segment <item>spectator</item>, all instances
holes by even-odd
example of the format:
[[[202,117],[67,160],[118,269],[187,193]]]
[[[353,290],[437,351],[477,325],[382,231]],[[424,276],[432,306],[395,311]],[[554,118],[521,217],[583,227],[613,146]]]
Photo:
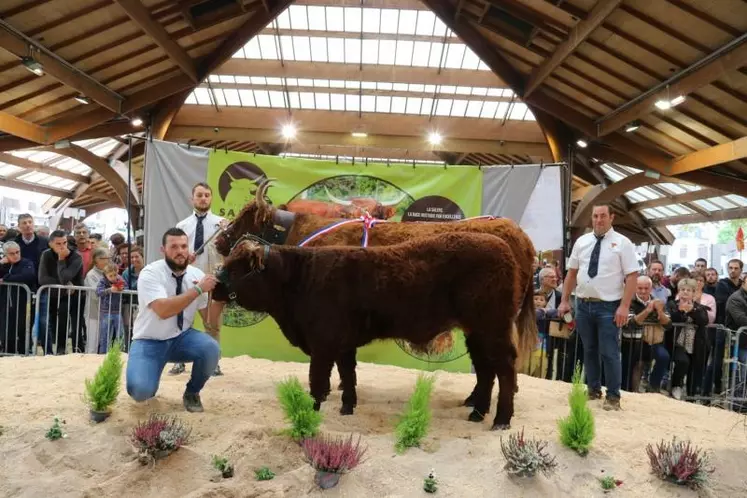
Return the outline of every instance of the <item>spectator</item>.
[[[127,288],[134,291],[137,291],[138,278],[144,266],[144,260],[143,251],[140,246],[132,246],[130,253],[131,266],[123,272],[123,278],[127,284]],[[129,341],[129,332],[138,310],[138,304],[137,295],[128,294],[124,299],[123,310],[123,317],[125,329],[127,331]]]
[[[18,285],[0,285],[0,305],[2,309],[0,315],[0,342],[4,346],[0,351],[9,354],[28,354],[26,336],[26,312],[30,297],[28,292]],[[16,242],[10,241],[3,245],[4,255],[0,262],[0,284],[22,284],[27,286],[31,292],[35,292],[37,285],[36,271],[32,261],[21,257],[20,247]]]
[[[664,275],[664,266],[662,262],[658,260],[654,260],[649,263],[648,274],[652,282],[652,288],[651,293],[655,299],[666,303],[671,296],[671,292],[669,288],[663,284],[662,279]]]
[[[49,241],[46,237],[39,236],[34,233],[34,220],[31,214],[24,213],[18,216],[18,225],[20,233],[15,241],[20,245],[22,258],[30,260],[34,263],[35,268],[39,268],[41,256],[49,247]]]
[[[180,229],[172,228],[163,235],[162,244],[163,259],[151,263],[143,269],[138,280],[138,299],[142,306],[134,323],[133,339],[127,363],[126,377],[127,393],[137,401],[144,401],[155,396],[159,385],[161,373],[167,363],[177,361],[192,361],[191,378],[182,397],[186,411],[203,412],[200,392],[216,368],[220,355],[220,346],[213,338],[192,328],[194,317],[199,309],[203,319],[208,322],[208,293],[214,289],[217,281],[214,275],[206,275],[199,269],[188,264],[191,248],[186,233]]]
[[[50,234],[50,228],[46,226],[42,225],[36,227],[36,232],[39,237],[42,237],[48,239]]]
[[[532,265],[533,279],[534,283],[534,287],[535,289],[539,288],[540,284],[539,275],[540,267],[539,258],[535,255]]]
[[[49,247],[42,255],[39,268],[39,284],[44,285],[64,285],[83,286],[82,259],[75,251],[71,252],[64,231],[58,230],[51,233]],[[77,304],[76,291],[71,289],[50,289],[48,305],[49,309],[45,346],[46,354],[52,354],[53,339],[56,345],[56,354],[65,354],[69,319],[75,322],[77,315],[71,312],[73,305]],[[73,350],[81,353],[85,351],[85,337],[73,337]],[[73,323],[73,331],[79,331],[77,323]]]
[[[705,308],[693,299],[698,286],[695,280],[690,278],[683,278],[678,283],[678,297],[668,303],[668,311],[672,321],[672,326],[668,342],[674,345],[672,357],[674,361],[674,371],[672,375],[672,396],[678,400],[682,399],[685,375],[687,378],[687,395],[694,396],[700,394],[707,353],[706,328],[708,317]]]
[[[706,281],[704,271],[696,270],[691,273],[691,277],[697,282],[697,288],[693,299],[700,304],[706,309],[708,316],[708,324],[714,324],[716,319],[717,307],[716,302],[714,297],[708,294],[704,293],[704,289]]]
[[[696,271],[705,272],[705,271],[707,267],[707,260],[703,258],[699,258],[695,260],[694,266],[694,270]]]
[[[93,249],[90,243],[89,231],[86,225],[81,223],[75,225],[74,230],[75,245],[78,253],[82,258],[83,262],[83,270],[85,276],[91,268],[92,262]]]
[[[6,234],[2,239],[1,242],[16,241],[16,240],[20,234],[20,232],[15,228],[8,228]]]
[[[705,273],[705,278],[706,282],[704,287],[703,292],[712,296],[715,298],[716,293],[716,289],[718,281],[718,271],[714,268],[708,268]]]
[[[120,261],[119,260],[119,251],[118,249],[121,244],[125,243],[125,237],[120,233],[116,233],[111,235],[109,239],[111,243],[111,261],[119,266]]]
[[[0,239],[4,239],[7,233],[8,229],[6,225],[2,224],[0,224]]]
[[[99,323],[100,319],[99,312],[99,298],[96,292],[88,292],[88,297],[86,301],[85,312],[87,319],[87,341],[86,352],[92,354],[99,353]],[[92,255],[93,265],[85,277],[84,286],[90,289],[97,289],[100,280],[104,278],[104,269],[110,262],[110,254],[107,248],[98,247],[94,250]]]
[[[546,295],[540,291],[534,293],[534,303],[539,334],[537,342],[532,352],[522,373],[535,377],[542,378],[546,378],[547,374],[548,362],[547,347],[549,336],[549,320],[553,318],[557,318],[557,309],[548,309]]]
[[[621,327],[627,322],[631,301],[636,289],[638,273],[638,260],[634,246],[628,238],[616,232],[612,226],[614,217],[608,205],[593,206],[593,232],[581,236],[574,244],[569,262],[569,267],[558,312],[561,317],[570,311],[569,296],[576,289],[576,326],[584,347],[584,363],[589,399],[601,399],[601,362],[603,362],[607,391],[603,409],[608,410],[620,410],[621,365],[619,337]]]
[[[686,278],[690,278],[690,270],[685,267],[677,267],[672,273],[669,280],[669,287],[670,295],[667,301],[675,301],[677,296],[678,288],[678,283],[681,279]]]
[[[726,308],[726,316],[725,325],[732,330],[738,330],[743,327],[747,327],[747,280],[744,280],[740,289],[731,295],[727,301]],[[736,383],[737,387],[735,394],[737,398],[744,398],[745,394],[745,384],[747,381],[747,332],[743,331],[739,336],[738,345],[738,354],[739,367],[737,371],[738,378]],[[747,407],[747,405],[741,404],[741,410],[744,411]]]
[[[639,276],[637,280],[637,287],[635,296],[631,303],[629,318],[622,332],[622,360],[623,382],[627,384],[630,392],[638,392],[644,364],[649,362],[653,359],[655,363],[654,368],[649,378],[648,392],[659,392],[663,377],[669,366],[670,354],[662,343],[648,345],[643,343],[645,327],[662,327],[670,323],[669,317],[665,311],[665,302],[654,298],[652,294],[652,282],[649,276]]]
[[[743,282],[741,278],[741,274],[743,269],[743,262],[738,259],[733,259],[728,262],[727,272],[729,276],[719,280],[717,286],[716,291],[717,315],[716,322],[720,324],[725,324],[725,309],[728,298],[741,287]]]
[[[99,354],[103,354],[107,352],[109,347],[114,338],[121,338],[122,330],[121,306],[122,300],[121,292],[126,289],[126,284],[119,274],[117,265],[110,262],[105,267],[103,272],[105,276],[99,282],[96,293],[100,300],[99,307],[99,345],[98,350]]]

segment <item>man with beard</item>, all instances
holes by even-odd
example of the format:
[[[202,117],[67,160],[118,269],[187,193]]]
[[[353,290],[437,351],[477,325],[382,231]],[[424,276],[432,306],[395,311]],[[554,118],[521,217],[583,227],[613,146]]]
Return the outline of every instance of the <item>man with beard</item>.
[[[654,260],[649,263],[648,275],[652,283],[651,295],[657,300],[666,303],[672,292],[661,282],[664,274],[664,266],[662,262],[658,260]]]
[[[189,262],[207,274],[213,274],[216,265],[220,262],[220,258],[216,251],[212,250],[212,245],[203,249],[203,244],[213,236],[225,219],[211,212],[212,190],[210,186],[203,182],[199,182],[192,187],[192,201],[194,213],[178,223],[176,227],[181,229],[187,234],[190,251]],[[220,329],[222,318],[221,313],[223,304],[219,305],[215,314],[210,315],[215,318],[215,322],[204,322],[206,331],[220,344]],[[176,375],[185,371],[185,363],[176,363],[168,374]],[[213,375],[219,376],[223,375],[219,365],[216,365]]]
[[[677,267],[673,272],[670,277],[669,282],[669,288],[670,294],[667,301],[675,301],[678,293],[678,282],[685,278],[690,278],[690,270],[685,267]]]
[[[714,268],[708,268],[705,273],[705,277],[706,281],[703,291],[705,293],[715,297],[716,293],[716,289],[718,281],[718,271]]]
[[[163,234],[161,250],[165,258],[154,262],[142,269],[138,279],[138,297],[140,309],[133,327],[133,339],[128,358],[126,376],[127,392],[135,401],[144,401],[155,396],[159,386],[161,373],[168,362],[193,362],[190,378],[183,396],[184,408],[190,412],[203,412],[200,396],[200,392],[216,367],[220,356],[220,346],[213,338],[192,328],[195,315],[198,310],[203,320],[207,322],[209,317],[208,300],[207,294],[215,288],[216,280],[215,275],[205,275],[199,268],[189,265],[190,253],[189,241],[185,232],[177,228],[171,228]]]

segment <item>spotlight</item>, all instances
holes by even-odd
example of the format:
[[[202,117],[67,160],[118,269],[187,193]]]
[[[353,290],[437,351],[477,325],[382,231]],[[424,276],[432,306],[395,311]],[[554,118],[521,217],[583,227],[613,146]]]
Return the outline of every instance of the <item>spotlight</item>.
[[[428,140],[431,145],[438,145],[442,142],[442,137],[439,133],[435,132],[431,132],[428,136]]]
[[[91,103],[91,100],[87,97],[83,95],[79,95],[74,97],[74,99],[78,102],[86,105]]]
[[[685,96],[680,95],[670,100],[665,100],[663,99],[656,102],[655,105],[658,108],[662,110],[667,110],[680,104],[685,101]]]
[[[588,144],[585,140],[581,139],[578,139],[576,143],[578,146],[582,148],[586,148],[588,145]]]
[[[356,138],[365,138],[368,136],[367,133],[363,132],[352,132],[352,134],[351,135]]]
[[[26,56],[21,59],[24,66],[31,72],[41,77],[44,73],[42,65],[32,57]]]
[[[635,120],[627,125],[625,129],[626,132],[630,133],[635,131],[640,128],[641,123],[637,120]]]
[[[295,137],[296,133],[296,128],[291,124],[287,124],[282,127],[282,134],[284,138],[288,139],[292,139]]]
[[[674,107],[680,104],[685,101],[685,97],[681,95],[679,95],[670,101],[671,106]]]
[[[143,120],[139,117],[135,117],[131,119],[131,125],[135,127],[138,127],[142,126],[143,122]]]

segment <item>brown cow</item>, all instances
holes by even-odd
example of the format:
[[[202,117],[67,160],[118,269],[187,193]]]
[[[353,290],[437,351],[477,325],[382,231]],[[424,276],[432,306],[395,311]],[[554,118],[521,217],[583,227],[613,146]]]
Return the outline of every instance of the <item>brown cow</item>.
[[[310,389],[318,411],[329,390],[331,369],[335,361],[344,359],[345,353],[380,339],[404,339],[416,344],[423,344],[456,325],[464,331],[468,350],[479,360],[475,362],[478,377],[474,410],[468,419],[480,422],[488,409],[495,376],[499,381],[499,395],[492,429],[508,429],[512,418],[517,356],[526,357],[533,345],[524,341],[518,352],[513,322],[523,298],[519,268],[507,243],[491,234],[445,233],[390,246],[365,248],[272,246],[246,240],[238,244],[226,260],[213,296],[220,302],[234,297],[238,304],[249,310],[268,313],[277,323],[288,341],[310,356]],[[341,414],[352,414],[357,401],[354,363],[338,362],[343,385]]]
[[[536,252],[530,238],[515,222],[509,219],[477,219],[454,222],[426,222],[380,223],[370,229],[368,242],[369,246],[391,245],[418,238],[449,232],[468,233],[473,232],[490,234],[504,240],[511,249],[519,271],[519,287],[524,293],[520,313],[516,319],[516,326],[522,341],[536,341],[537,331],[533,297],[533,275],[532,266]],[[229,255],[230,250],[243,236],[251,234],[277,244],[298,245],[309,235],[341,219],[335,220],[309,214],[288,212],[269,205],[266,199],[266,192],[271,182],[267,179],[257,190],[255,200],[246,205],[227,228],[216,239],[215,246],[219,253],[225,257]],[[331,232],[309,242],[307,246],[329,246],[333,245],[360,246],[363,233],[363,223],[351,223],[340,227]],[[465,406],[473,406],[477,385],[465,402]],[[347,353],[350,357],[345,361],[355,363],[355,349]],[[473,364],[479,361],[472,355]]]

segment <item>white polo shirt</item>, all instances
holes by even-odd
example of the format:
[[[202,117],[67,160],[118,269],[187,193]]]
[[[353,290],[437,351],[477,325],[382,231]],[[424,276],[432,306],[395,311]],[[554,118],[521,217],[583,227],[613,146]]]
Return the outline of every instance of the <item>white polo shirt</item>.
[[[181,333],[177,325],[177,315],[167,319],[161,319],[150,306],[154,300],[176,296],[176,281],[171,270],[163,258],[146,266],[141,271],[138,278],[138,291],[139,311],[133,326],[133,339],[143,339],[166,340],[176,337]],[[193,301],[183,312],[184,318],[182,331],[192,327],[196,312],[206,308],[208,304],[208,294],[204,293]],[[204,273],[196,267],[188,266],[182,281],[182,294],[194,287],[204,277]]]
[[[637,272],[639,268],[634,246],[631,241],[611,228],[603,237],[600,249],[598,269],[597,275],[592,279],[587,275],[592,252],[597,240],[593,232],[588,233],[580,237],[576,242],[573,247],[569,262],[569,269],[578,269],[577,282],[575,293],[577,298],[594,298],[606,301],[613,301],[620,300],[623,295],[624,283],[626,275]]]
[[[212,273],[212,269],[219,263],[220,255],[214,250],[212,242],[196,259],[193,265],[207,273]],[[190,253],[196,251],[194,246],[197,224],[197,214],[193,212],[190,216],[179,222],[176,227],[181,229],[188,235]],[[219,229],[219,223],[225,219],[209,211],[203,221],[204,237],[203,242],[206,242]]]

